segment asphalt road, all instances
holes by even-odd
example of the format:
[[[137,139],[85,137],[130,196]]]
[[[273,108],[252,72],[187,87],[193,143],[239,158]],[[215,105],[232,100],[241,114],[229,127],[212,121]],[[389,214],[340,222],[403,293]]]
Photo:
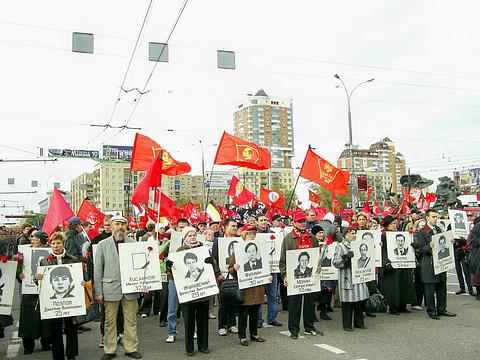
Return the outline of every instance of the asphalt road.
[[[478,345],[480,330],[480,302],[467,295],[457,295],[450,294],[458,289],[456,278],[451,270],[448,279],[448,309],[459,314],[454,318],[442,318],[438,321],[429,319],[425,311],[416,311],[398,316],[386,314],[378,314],[376,318],[366,318],[367,329],[346,333],[341,326],[341,314],[339,308],[332,314],[333,320],[316,323],[317,328],[326,334],[322,336],[310,336],[293,340],[288,337],[287,328],[287,312],[281,312],[279,318],[285,325],[281,327],[271,327],[260,329],[258,333],[268,341],[264,343],[251,343],[249,347],[240,346],[237,335],[230,334],[226,337],[217,336],[217,320],[210,320],[210,334],[209,341],[211,353],[207,355],[196,352],[195,357],[214,359],[294,359],[377,360],[406,360],[417,359],[454,360],[480,359],[480,349]],[[138,318],[139,348],[145,359],[169,359],[186,358],[182,322],[178,327],[179,336],[174,344],[165,343],[167,329],[158,327],[158,316],[152,316],[146,319]],[[0,340],[0,359],[14,358],[24,360],[51,359],[51,353],[39,351],[40,345],[32,355],[24,355],[20,339],[16,338],[17,327],[12,326],[7,329],[7,338]],[[79,335],[79,344],[80,354],[76,359],[100,359],[103,353],[99,346],[99,323],[94,322],[89,324],[93,330]],[[124,358],[122,346],[117,351],[118,358]],[[18,303],[14,312],[15,324],[18,319]]]

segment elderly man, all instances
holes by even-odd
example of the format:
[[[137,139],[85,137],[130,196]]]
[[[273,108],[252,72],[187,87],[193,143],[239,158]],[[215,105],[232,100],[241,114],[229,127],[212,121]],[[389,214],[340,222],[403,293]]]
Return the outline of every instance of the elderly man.
[[[99,242],[95,252],[95,265],[94,269],[95,289],[96,299],[99,303],[103,303],[105,308],[104,353],[102,360],[112,359],[116,357],[117,339],[116,321],[119,305],[121,302],[124,318],[124,343],[125,355],[131,358],[138,359],[143,356],[137,351],[138,344],[137,327],[137,321],[136,316],[138,305],[137,301],[138,293],[122,294],[118,247],[120,243],[127,242],[134,242],[134,240],[126,237],[126,232],[128,221],[122,216],[116,215],[111,218],[111,226],[112,236],[109,237]]]

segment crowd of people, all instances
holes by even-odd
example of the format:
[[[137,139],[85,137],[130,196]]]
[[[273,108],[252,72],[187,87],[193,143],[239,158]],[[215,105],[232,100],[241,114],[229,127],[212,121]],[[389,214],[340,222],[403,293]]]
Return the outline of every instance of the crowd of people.
[[[218,222],[192,224],[184,217],[171,226],[148,223],[143,229],[129,229],[128,221],[120,215],[106,215],[98,235],[91,240],[87,234],[91,224],[76,217],[70,219],[66,229],[57,229],[51,236],[31,226],[24,226],[15,244],[50,249],[51,256],[42,260],[41,265],[48,265],[84,262],[84,280],[93,282],[95,299],[100,306],[100,332],[99,345],[103,350],[102,360],[115,359],[118,345],[122,342],[126,357],[141,359],[137,332],[138,320],[157,314],[160,327],[166,327],[167,333],[166,342],[171,344],[177,341],[179,316],[183,315],[186,354],[193,357],[195,338],[199,352],[209,354],[209,321],[217,318],[217,332],[220,337],[235,333],[241,346],[249,346],[251,342],[263,343],[267,340],[258,333],[265,323],[279,327],[283,326],[278,316],[281,310],[288,312],[288,328],[291,339],[297,339],[301,331],[300,319],[303,318],[303,334],[309,336],[323,335],[316,322],[333,320],[328,314],[336,307],[341,307],[343,329],[348,332],[367,329],[365,318],[377,316],[364,307],[368,298],[378,292],[384,296],[390,315],[426,310],[428,318],[436,320],[457,315],[447,309],[447,276],[445,272],[435,275],[432,260],[432,235],[445,231],[437,223],[440,217],[444,218],[448,215],[431,209],[422,214],[415,212],[403,217],[388,215],[380,219],[360,211],[349,222],[329,212],[320,220],[313,211],[297,212],[292,218],[276,214],[270,219],[265,215],[251,216],[242,224],[231,218]],[[236,278],[239,268],[233,247],[229,251],[228,259],[219,258],[219,238],[238,237],[245,241],[256,239],[257,233],[279,232],[284,234],[279,265],[280,273],[272,273],[267,284],[246,289],[241,304],[222,302],[217,298],[204,298],[180,304],[172,271],[175,265],[169,257],[171,234],[175,231],[181,233],[182,245],[174,251],[183,251],[205,245],[211,254],[204,262],[212,265],[218,286],[226,279],[218,267],[222,262],[229,267],[227,277]],[[38,338],[43,351],[51,351],[53,360],[74,359],[79,353],[78,333],[92,329],[84,325],[79,327],[74,317],[41,320],[37,294],[21,294],[18,336],[22,338],[24,354],[32,354]],[[122,294],[118,247],[121,242],[158,241],[160,264],[162,275],[162,290],[149,291],[143,288],[140,293]],[[337,244],[332,260],[323,257],[316,268],[311,269],[301,265],[309,262],[308,251],[299,255],[295,278],[308,277],[313,272],[319,272],[328,260],[339,272],[338,281],[321,280],[319,292],[287,296],[288,278],[286,264],[287,250],[319,248],[320,252],[333,241]],[[454,239],[455,263],[459,287],[457,294],[468,293],[480,301],[480,217],[468,211],[468,220],[474,224],[468,238]],[[352,282],[352,243],[357,240],[357,231],[381,229],[382,264],[377,268],[375,281],[357,284]],[[415,252],[416,268],[402,269],[393,267],[387,252],[388,233],[392,231],[408,231],[414,236],[410,247],[399,246],[399,252]],[[192,281],[201,275],[192,266]],[[21,283],[25,275],[20,272],[16,279]],[[41,281],[43,276],[36,273],[35,281]],[[261,308],[265,303],[266,312],[265,319]],[[62,332],[66,334],[66,343],[64,347]],[[200,241],[197,234],[202,234],[205,240]],[[4,330],[0,321],[0,335]],[[97,245],[93,256],[92,245]]]

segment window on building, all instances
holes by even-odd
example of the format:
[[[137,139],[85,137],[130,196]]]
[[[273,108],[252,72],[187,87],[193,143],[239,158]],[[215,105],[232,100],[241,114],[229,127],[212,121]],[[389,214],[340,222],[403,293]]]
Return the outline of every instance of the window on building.
[[[85,33],[73,32],[72,35],[72,51],[74,52],[85,53],[93,53],[94,51],[94,35],[89,33]]]
[[[163,62],[169,62],[168,44],[163,43],[149,42],[149,59],[150,61]]]

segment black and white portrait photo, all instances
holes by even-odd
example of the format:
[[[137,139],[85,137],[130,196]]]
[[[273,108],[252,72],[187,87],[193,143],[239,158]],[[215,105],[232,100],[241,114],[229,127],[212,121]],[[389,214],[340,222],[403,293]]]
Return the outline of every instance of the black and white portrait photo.
[[[352,269],[352,283],[355,284],[364,283],[375,279],[374,245],[371,239],[363,239],[358,237],[358,234],[356,240],[351,242],[351,249],[354,254],[353,258],[351,259]]]
[[[49,255],[50,251],[48,248],[35,248],[28,246],[22,248],[24,256],[24,267],[23,271],[25,276],[24,280],[22,282],[22,294],[38,294],[38,287],[34,280],[34,276],[37,272],[41,260]]]
[[[49,299],[60,299],[73,297],[72,292],[75,287],[72,276],[68,267],[62,266],[58,266],[50,272],[49,280],[52,290],[53,295]]]
[[[44,274],[43,279],[39,281],[39,291],[40,311],[41,319],[46,319],[85,315],[86,311],[85,302],[85,291],[82,285],[83,277],[82,263],[72,263],[74,264],[52,265],[39,267],[36,272]]]
[[[228,267],[229,264],[234,251],[234,246],[237,242],[238,244],[238,240],[233,240],[228,244],[227,251],[227,255],[225,258],[225,265]]]
[[[205,246],[199,246],[197,247],[169,254],[169,259],[173,262],[172,271],[176,290],[180,303],[183,303],[208,297],[218,294],[218,288],[212,264],[205,263],[205,259],[210,256],[209,249]]]
[[[439,246],[438,255],[438,259],[440,260],[450,256],[450,252],[448,248],[447,247],[447,241],[445,236],[444,235],[440,235],[438,241],[438,248]]]
[[[226,277],[228,272],[228,265],[229,267],[231,257],[234,251],[235,244],[242,240],[238,237],[228,238],[224,237],[220,237],[217,239],[218,245],[218,265],[223,276]]]
[[[320,249],[320,254],[324,256],[321,262],[321,267],[320,280],[338,280],[338,269],[332,265],[332,260],[334,256],[335,250],[338,243],[333,242],[327,246],[327,251],[325,252],[322,247],[325,246],[325,242]]]
[[[257,244],[252,242],[248,243],[244,250],[247,255],[247,260],[244,264],[243,267],[245,272],[261,269],[262,267],[262,260],[258,250],[259,250]]]
[[[362,239],[369,247],[372,246],[374,247],[374,257],[375,267],[382,267],[382,255],[380,243],[381,243],[381,230],[357,230],[357,239]]]
[[[187,271],[186,275],[185,276],[185,281],[188,283],[192,283],[200,281],[200,279],[204,271],[204,268],[199,266],[197,254],[190,252],[188,252],[183,256],[183,261],[186,267]]]
[[[281,254],[281,249],[283,241],[283,237],[284,237],[283,233],[276,234],[270,233],[257,233],[255,239],[261,242],[265,243],[266,249],[267,251],[266,256],[266,260],[270,268],[270,273],[280,273],[279,267],[279,263]]]
[[[455,264],[454,251],[452,240],[454,236],[452,231],[448,231],[433,235],[431,241],[432,250],[433,266],[435,275],[442,273],[455,268]]]
[[[391,263],[393,268],[415,268],[416,265],[415,252],[411,246],[413,239],[412,235],[408,232],[388,231],[386,233],[386,244],[382,245],[387,247],[387,256]]]
[[[469,233],[469,229],[467,225],[467,218],[466,211],[461,210],[449,209],[448,214],[450,219],[451,229],[455,238],[460,238],[462,237],[467,238]],[[445,231],[448,229],[444,229]]]
[[[396,244],[397,246],[394,250],[394,254],[397,255],[402,256],[407,255],[409,249],[405,247],[405,236],[402,234],[396,234],[395,239]]]
[[[369,263],[370,263],[371,259],[368,255],[368,245],[365,243],[364,243],[360,245],[359,249],[360,253],[360,257],[357,261],[357,267],[360,268],[364,268],[368,267]]]
[[[0,261],[0,315],[11,315],[13,299],[16,281],[15,281],[17,265],[17,261],[8,261],[4,263]]]
[[[294,277],[295,279],[308,278],[312,276],[313,272],[313,267],[309,266],[310,260],[310,256],[308,252],[304,251],[298,255],[298,266],[295,268],[294,273]]]

